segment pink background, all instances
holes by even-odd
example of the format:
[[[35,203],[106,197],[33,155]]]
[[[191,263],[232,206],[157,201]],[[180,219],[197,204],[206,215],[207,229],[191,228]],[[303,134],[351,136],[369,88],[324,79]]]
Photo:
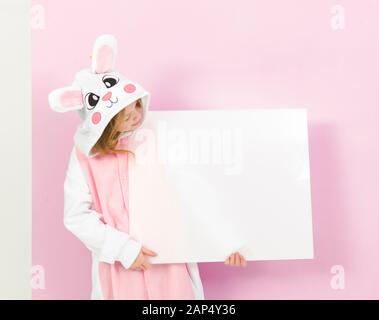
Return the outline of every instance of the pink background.
[[[49,109],[47,99],[48,91],[72,83],[74,73],[84,67],[89,67],[93,40],[101,33],[113,33],[119,41],[118,69],[130,78],[144,85],[152,94],[151,109],[253,108],[308,107],[310,150],[315,251],[315,260],[293,261],[249,262],[248,268],[232,268],[219,263],[200,263],[200,269],[206,299],[316,299],[379,298],[379,214],[378,187],[379,177],[378,126],[379,40],[378,1],[341,0],[336,3],[345,7],[346,28],[335,32],[330,26],[330,8],[337,2],[328,0],[302,1],[298,0],[222,1],[115,1],[62,1],[40,0],[33,3],[44,5],[46,24],[43,30],[33,29],[33,264],[45,267],[46,289],[33,291],[34,299],[88,299],[90,292],[90,253],[63,225],[63,181],[75,130],[80,118],[74,113],[58,114]],[[332,265],[342,265],[345,271],[345,290],[334,290],[330,285]]]

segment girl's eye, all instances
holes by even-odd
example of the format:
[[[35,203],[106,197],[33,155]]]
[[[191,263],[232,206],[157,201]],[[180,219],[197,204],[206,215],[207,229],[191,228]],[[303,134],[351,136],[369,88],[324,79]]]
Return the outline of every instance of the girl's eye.
[[[87,93],[85,97],[85,101],[87,105],[87,109],[91,110],[96,106],[99,101],[99,96],[91,92],[89,93]]]
[[[112,76],[104,76],[102,79],[103,82],[107,88],[110,88],[117,84],[119,82],[119,78]]]

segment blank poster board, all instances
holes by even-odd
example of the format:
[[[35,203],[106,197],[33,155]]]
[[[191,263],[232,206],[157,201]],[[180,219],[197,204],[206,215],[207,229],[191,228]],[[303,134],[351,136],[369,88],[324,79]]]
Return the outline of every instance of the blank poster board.
[[[128,148],[135,153],[135,157],[129,157],[129,233],[145,246],[159,253],[156,257],[149,258],[152,263],[212,262],[223,261],[230,253],[238,251],[248,260],[313,259],[313,246],[307,117],[306,109],[281,109],[155,111],[150,111],[142,127],[135,131],[129,139]]]

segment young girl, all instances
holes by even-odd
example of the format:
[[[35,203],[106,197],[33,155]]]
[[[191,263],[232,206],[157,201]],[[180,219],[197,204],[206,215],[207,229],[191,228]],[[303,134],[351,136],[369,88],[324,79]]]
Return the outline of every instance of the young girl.
[[[129,234],[128,205],[128,139],[144,122],[149,105],[150,95],[141,85],[126,78],[114,69],[116,50],[116,39],[110,35],[102,35],[96,39],[92,55],[92,67],[78,72],[72,85],[52,91],[49,95],[49,103],[52,109],[58,112],[77,110],[82,121],[76,132],[64,183],[64,225],[92,252],[92,288],[91,299],[204,299],[203,289],[197,263],[149,264],[149,257],[159,254],[145,247]],[[225,259],[226,265],[246,266],[246,260],[238,253],[234,253]]]

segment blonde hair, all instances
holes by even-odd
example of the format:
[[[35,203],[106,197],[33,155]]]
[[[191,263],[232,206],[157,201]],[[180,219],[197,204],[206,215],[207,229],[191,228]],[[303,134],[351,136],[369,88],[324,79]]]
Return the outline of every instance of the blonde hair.
[[[103,155],[121,153],[129,153],[134,155],[133,151],[121,149],[115,149],[118,142],[118,139],[121,134],[122,133],[117,130],[119,122],[123,121],[122,114],[123,109],[115,115],[108,124],[104,130],[101,136],[93,147],[91,152],[98,153]],[[142,100],[138,99],[136,103],[136,107],[142,107]]]

